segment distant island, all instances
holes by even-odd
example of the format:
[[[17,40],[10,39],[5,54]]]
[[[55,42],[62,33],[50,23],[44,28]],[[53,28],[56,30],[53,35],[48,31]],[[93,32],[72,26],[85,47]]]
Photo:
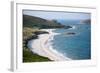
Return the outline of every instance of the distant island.
[[[83,23],[87,24],[91,24],[91,20],[89,19],[84,20],[80,21],[80,23],[85,24]]]
[[[32,52],[28,47],[27,44],[29,43],[27,42],[33,39],[38,39],[38,35],[43,34],[49,34],[49,32],[41,30],[42,29],[48,29],[53,28],[51,29],[55,28],[59,28],[68,29],[73,27],[68,25],[69,26],[67,26],[60,24],[62,23],[57,22],[57,20],[48,20],[38,17],[27,15],[23,15],[23,62],[37,62],[44,61],[42,62],[47,61],[51,61],[49,58],[38,55],[37,54]],[[73,33],[67,33],[70,34],[75,34]]]

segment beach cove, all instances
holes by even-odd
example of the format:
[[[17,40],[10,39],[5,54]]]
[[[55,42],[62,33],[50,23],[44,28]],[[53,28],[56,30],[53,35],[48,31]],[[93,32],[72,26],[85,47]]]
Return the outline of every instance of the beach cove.
[[[37,11],[35,12],[41,14],[39,15],[34,15],[35,11],[31,11],[30,10],[28,15],[27,13],[27,9],[23,14],[23,62],[37,62],[54,61],[59,61],[78,60],[82,60],[91,59],[91,19],[91,15],[87,13],[77,13],[65,12],[67,13],[59,12],[47,12],[41,11]],[[32,14],[30,14],[30,12],[34,13]],[[42,15],[43,15],[43,17],[39,16]],[[78,17],[75,16],[79,15],[78,16]],[[63,18],[60,18],[61,17]]]
[[[52,60],[55,61],[59,61],[72,60],[69,58],[65,57],[65,56],[54,49],[52,48],[52,44],[50,44],[50,40],[53,40],[54,35],[56,35],[60,33],[55,33],[52,31],[56,29],[42,29],[42,31],[46,31],[50,33],[48,34],[44,34],[38,35],[38,39],[34,39],[29,41],[28,44],[28,46],[32,52],[42,56],[47,57]]]

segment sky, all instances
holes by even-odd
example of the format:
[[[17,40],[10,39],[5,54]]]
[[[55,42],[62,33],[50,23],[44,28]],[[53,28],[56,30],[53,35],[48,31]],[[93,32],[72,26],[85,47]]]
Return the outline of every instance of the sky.
[[[91,18],[91,14],[90,13],[86,13],[72,12],[61,12],[47,11],[41,11],[27,10],[23,10],[23,14],[34,16],[46,19],[51,20],[55,19],[56,20],[81,20],[90,19]]]

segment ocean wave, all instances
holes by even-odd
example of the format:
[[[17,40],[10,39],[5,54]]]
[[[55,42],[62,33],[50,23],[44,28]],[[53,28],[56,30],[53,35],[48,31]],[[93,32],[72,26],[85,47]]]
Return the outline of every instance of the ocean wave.
[[[50,58],[51,60],[60,61],[71,60],[71,59],[65,56],[57,50],[53,48],[53,44],[55,44],[51,41],[54,40],[54,36],[60,34],[58,33],[54,33],[54,32],[50,30],[49,33],[50,34],[45,34],[39,35],[39,39],[32,40],[28,42],[28,46],[32,52],[42,56]],[[45,39],[46,37],[47,35],[49,38],[47,40]]]
[[[57,55],[61,57],[66,59],[67,60],[72,60],[64,55],[66,54],[63,54],[57,50],[55,48],[54,50],[53,44],[55,44],[51,41],[54,40],[54,36],[57,35],[61,34],[60,33],[56,33],[52,32],[55,34],[51,35],[53,36],[49,38],[48,41],[45,46],[50,50],[56,54]]]

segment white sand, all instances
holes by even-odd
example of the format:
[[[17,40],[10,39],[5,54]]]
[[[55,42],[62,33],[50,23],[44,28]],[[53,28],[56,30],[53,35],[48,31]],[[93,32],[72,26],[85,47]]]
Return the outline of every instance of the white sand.
[[[42,56],[47,57],[52,60],[57,61],[61,61],[70,60],[70,59],[64,56],[60,53],[53,49],[52,46],[49,41],[52,40],[53,40],[53,36],[58,34],[59,33],[55,33],[51,32],[55,29],[42,29],[43,31],[47,31],[50,33],[48,34],[43,34],[39,35],[39,38],[34,40],[29,41],[28,46],[31,50],[37,54]]]

